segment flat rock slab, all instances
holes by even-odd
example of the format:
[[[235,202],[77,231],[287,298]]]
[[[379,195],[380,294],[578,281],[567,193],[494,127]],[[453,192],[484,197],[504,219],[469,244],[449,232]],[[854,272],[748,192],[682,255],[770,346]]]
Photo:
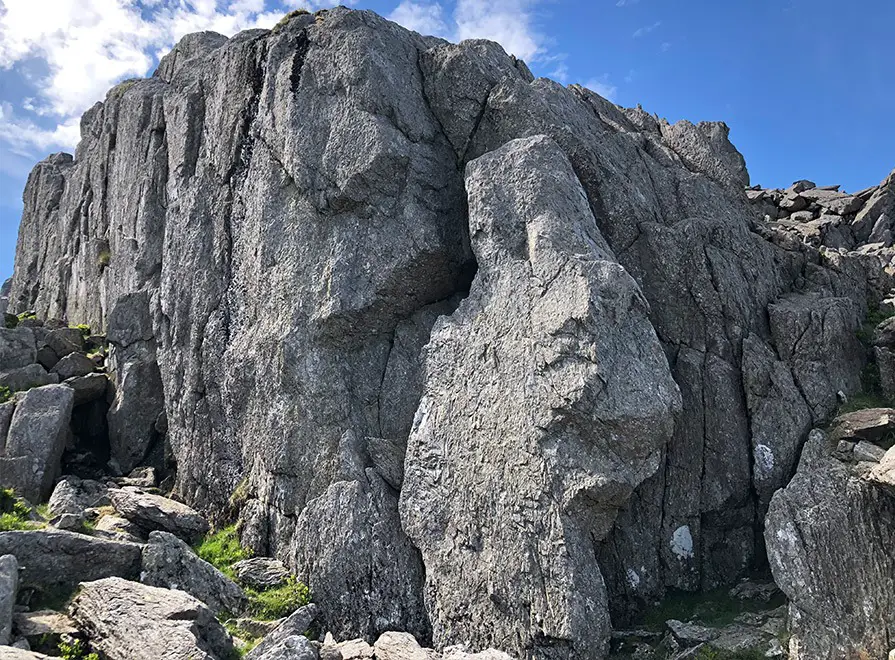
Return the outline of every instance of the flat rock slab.
[[[70,475],[65,477],[57,483],[49,500],[48,505],[49,511],[52,516],[57,516],[63,514],[83,514],[86,508],[105,506],[109,504],[108,487],[101,482],[79,478],[75,476]]]
[[[73,621],[66,614],[50,610],[39,610],[41,611],[16,613],[13,617],[13,627],[17,636],[29,638],[47,635],[77,634],[78,630]]]
[[[44,593],[73,589],[80,582],[115,576],[135,579],[139,576],[141,556],[141,545],[95,538],[85,535],[59,530],[42,530],[0,532],[0,554],[11,554],[16,556],[20,563],[19,588],[32,588]]]
[[[80,628],[87,633],[93,646],[111,660],[224,660],[235,655],[230,637],[208,608],[198,600],[182,591],[157,588],[118,578],[109,578],[84,584],[70,607],[70,614]]]
[[[887,408],[870,408],[838,416],[835,420],[829,438],[834,447],[839,440],[849,440],[856,441],[863,440],[877,444],[885,444],[891,446],[892,440],[891,436],[895,430],[895,409]]]
[[[266,589],[281,586],[290,577],[291,573],[281,561],[268,557],[255,557],[237,562],[231,566],[238,581],[246,586],[258,589]]]
[[[182,503],[157,495],[146,493],[135,487],[125,487],[110,492],[110,498],[114,507],[122,516],[142,529],[147,534],[153,531],[166,531],[190,543],[198,542],[210,529],[208,521],[193,509]]]
[[[0,660],[53,660],[50,656],[21,649],[9,646],[0,646]]]

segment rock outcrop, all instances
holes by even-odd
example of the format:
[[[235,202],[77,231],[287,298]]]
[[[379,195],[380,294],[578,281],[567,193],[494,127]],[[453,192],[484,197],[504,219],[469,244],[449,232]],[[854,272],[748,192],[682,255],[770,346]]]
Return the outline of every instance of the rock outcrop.
[[[338,9],[294,16],[273,30],[249,30],[229,39],[210,33],[186,37],[149,80],[123,82],[84,115],[78,153],[49,156],[29,176],[9,308],[108,330],[111,396],[72,426],[106,429],[103,468],[123,475],[139,464],[176,469],[176,496],[217,523],[238,515],[244,544],[286,563],[316,593],[322,625],[344,639],[404,630],[441,645],[456,641],[544,658],[599,657],[608,643],[609,614],[620,625],[670,589],[693,591],[731,584],[763,560],[763,514],[793,473],[808,430],[831,421],[841,401],[858,395],[868,351],[854,336],[870,310],[883,304],[892,288],[892,180],[852,196],[801,181],[787,191],[749,190],[746,167],[722,123],[668,123],[637,108],[623,109],[585,89],[534,78],[526,66],[489,41],[450,43],[405,30],[369,12]],[[0,330],[0,372],[39,365],[71,375],[77,397],[93,391],[85,361],[65,356],[86,349],[83,335],[48,326]],[[193,541],[208,528],[190,512],[162,513],[133,492],[115,506],[145,532],[160,528]],[[50,465],[32,491],[45,498],[56,473]]]
[[[592,544],[605,538],[633,489],[656,471],[662,449],[670,436],[681,399],[647,314],[648,306],[636,282],[619,264],[601,236],[583,190],[566,156],[552,138],[538,136],[515,141],[470,163],[467,170],[472,247],[480,267],[469,296],[452,316],[437,323],[425,352],[426,385],[409,440],[401,505],[402,520],[426,564],[426,597],[437,647],[468,641],[477,649],[499,645],[518,655],[573,657],[599,652],[608,638],[607,596]]]

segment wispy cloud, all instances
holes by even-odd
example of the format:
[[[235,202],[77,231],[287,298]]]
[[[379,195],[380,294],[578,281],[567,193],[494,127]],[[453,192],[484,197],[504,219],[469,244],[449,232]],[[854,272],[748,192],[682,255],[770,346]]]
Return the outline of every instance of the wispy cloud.
[[[591,90],[601,96],[611,101],[615,101],[617,97],[618,88],[610,82],[608,73],[596,78],[593,78],[583,83],[583,86]]]
[[[661,52],[668,52],[671,48],[673,43],[669,42],[663,42],[660,47]]]
[[[639,38],[644,36],[658,29],[662,25],[661,21],[657,21],[650,25],[642,27],[636,30],[633,34],[633,38]]]
[[[404,0],[392,11],[388,18],[393,21],[398,23],[411,30],[427,35],[443,36],[449,33],[449,29],[445,20],[443,8],[439,2],[429,3],[424,3],[411,0]]]
[[[619,0],[616,4],[616,6],[620,7],[629,6],[637,4],[640,0]]]
[[[7,76],[18,76],[23,84],[30,87],[22,98],[0,99],[7,104],[0,118],[0,143],[11,153],[40,152],[52,147],[72,148],[78,140],[78,117],[95,102],[102,99],[109,88],[122,79],[148,75],[158,52],[167,52],[184,34],[209,29],[229,35],[248,28],[273,26],[282,15],[282,8],[267,10],[268,4],[263,0],[146,0],[142,4],[133,0],[53,0],[50,12],[46,2],[29,2],[22,0],[0,0],[0,72]],[[284,5],[312,9],[338,4],[338,0],[288,0]],[[36,68],[42,72],[38,77],[28,74]]]

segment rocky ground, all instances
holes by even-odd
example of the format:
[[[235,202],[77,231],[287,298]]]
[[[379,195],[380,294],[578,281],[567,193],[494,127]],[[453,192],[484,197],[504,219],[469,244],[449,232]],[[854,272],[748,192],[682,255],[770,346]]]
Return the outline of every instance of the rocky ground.
[[[369,12],[341,9],[292,13],[273,30],[187,35],[147,79],[122,82],[84,116],[77,154],[54,154],[36,166],[28,181],[13,278],[0,292],[7,327],[0,329],[0,486],[6,487],[0,548],[11,642],[70,657],[96,652],[109,658],[180,657],[462,658],[467,653],[532,660],[591,658],[885,658],[895,638],[893,539],[895,348],[895,178],[855,194],[801,180],[784,191],[756,188],[723,123],[669,123],[641,109],[618,107],[586,89],[534,78],[525,64],[488,41],[453,43],[412,33]],[[55,626],[45,649],[30,630]]]

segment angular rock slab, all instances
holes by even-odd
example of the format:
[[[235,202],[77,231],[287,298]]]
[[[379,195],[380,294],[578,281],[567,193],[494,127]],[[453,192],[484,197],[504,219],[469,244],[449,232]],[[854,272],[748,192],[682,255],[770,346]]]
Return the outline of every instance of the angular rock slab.
[[[141,547],[137,544],[105,540],[61,530],[30,530],[4,532],[0,533],[0,554],[13,554],[20,562],[19,588],[32,588],[44,593],[73,589],[78,583],[113,576],[135,579],[140,575]]]
[[[109,504],[108,487],[101,482],[79,478],[72,475],[67,475],[57,483],[49,500],[48,507],[51,516],[57,516],[63,514],[81,515],[87,508],[104,506]]]
[[[494,647],[524,656],[568,658],[602,654],[608,645],[609,625],[606,591],[592,545],[609,532],[617,511],[636,486],[657,470],[660,450],[670,437],[681,398],[647,314],[647,305],[634,279],[619,265],[600,234],[580,184],[565,155],[549,137],[537,136],[511,142],[467,166],[471,241],[480,268],[469,296],[452,316],[439,319],[425,352],[426,384],[409,441],[401,499],[402,523],[423,556],[426,569],[426,599],[436,646],[467,642],[474,648]]]
[[[823,433],[814,431],[804,449],[796,475],[788,486],[774,494],[765,522],[765,541],[774,580],[789,599],[790,657],[794,660],[840,660],[860,651],[873,658],[886,657],[890,650],[889,641],[895,634],[895,591],[891,586],[895,581],[895,499],[881,489],[853,475],[849,468],[827,454]]]
[[[240,587],[210,564],[199,558],[187,544],[172,534],[161,531],[155,531],[149,534],[148,543],[143,549],[140,582],[151,586],[182,590],[197,598],[208,606],[216,615],[225,612],[232,614],[240,614],[248,604],[247,596]]]
[[[18,495],[32,502],[41,502],[46,500],[52,492],[53,483],[61,468],[61,459],[65,446],[74,399],[73,389],[60,385],[48,385],[27,391],[17,402],[11,420],[6,442],[5,458],[0,458],[0,486],[14,489]]]
[[[146,493],[135,487],[124,487],[124,488],[110,491],[110,498],[114,507],[123,517],[137,525],[147,533],[158,530],[168,532],[190,543],[198,542],[210,529],[208,521],[193,509],[179,502],[157,495]]]
[[[244,585],[258,589],[267,589],[280,586],[288,579],[291,574],[284,564],[280,561],[269,557],[254,557],[234,563],[232,567],[238,581]]]
[[[181,591],[157,588],[118,578],[108,578],[102,580],[84,583],[70,607],[70,615],[88,635],[92,644],[110,660],[222,660],[234,656],[231,638],[207,607],[191,596]]]

